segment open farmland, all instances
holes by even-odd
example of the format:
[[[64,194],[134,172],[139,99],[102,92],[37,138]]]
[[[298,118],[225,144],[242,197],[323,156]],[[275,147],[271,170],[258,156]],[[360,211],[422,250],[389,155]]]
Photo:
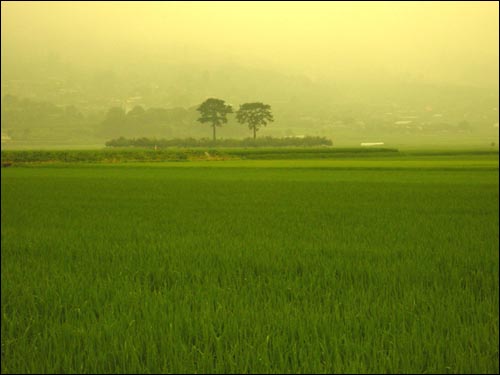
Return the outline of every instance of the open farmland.
[[[499,373],[499,214],[498,153],[418,153],[357,158],[353,156],[318,160],[242,160],[96,164],[88,163],[30,164],[1,169],[1,303],[2,373],[34,372],[221,373],[340,373],[344,372],[385,373]]]

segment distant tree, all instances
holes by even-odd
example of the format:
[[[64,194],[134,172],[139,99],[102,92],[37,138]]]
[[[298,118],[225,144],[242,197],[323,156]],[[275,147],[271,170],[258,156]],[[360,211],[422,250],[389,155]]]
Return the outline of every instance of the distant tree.
[[[146,112],[142,106],[138,105],[135,106],[135,107],[126,113],[126,120],[128,128],[132,128],[136,129],[140,126],[145,125],[145,118],[146,118],[145,114]]]
[[[127,119],[126,114],[124,109],[120,107],[111,107],[107,112],[104,119],[101,123],[101,130],[102,135],[109,135],[118,133],[122,131]]]
[[[153,124],[161,124],[165,123],[169,121],[168,117],[168,113],[166,109],[164,108],[156,108],[152,107],[154,108],[149,108],[146,110],[145,117],[146,121]]]
[[[145,113],[145,111],[143,107],[139,105],[136,105],[133,109],[128,112],[127,111],[127,116],[132,117],[140,117],[144,115]]]
[[[113,125],[118,125],[125,121],[126,115],[124,109],[120,107],[111,107],[106,114],[104,121],[106,124]]]
[[[238,121],[243,124],[247,124],[250,130],[253,130],[253,138],[256,139],[256,133],[262,125],[266,126],[268,122],[274,121],[273,117],[271,113],[271,109],[270,105],[265,104],[258,102],[252,103],[245,103],[241,105],[239,109],[236,113],[236,117]]]
[[[201,117],[197,120],[202,123],[211,123],[213,130],[213,140],[216,141],[216,127],[228,122],[227,121],[227,114],[233,113],[231,105],[225,104],[224,100],[212,98],[209,98],[196,109],[201,113]]]

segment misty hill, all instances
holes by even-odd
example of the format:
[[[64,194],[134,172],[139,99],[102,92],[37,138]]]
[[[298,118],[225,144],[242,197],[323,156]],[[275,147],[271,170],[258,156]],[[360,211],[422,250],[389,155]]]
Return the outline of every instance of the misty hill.
[[[258,100],[271,105],[276,121],[262,130],[262,135],[281,137],[295,135],[326,136],[341,144],[354,144],[364,141],[408,142],[408,138],[417,143],[438,143],[444,139],[453,141],[474,140],[480,143],[498,142],[498,93],[488,88],[422,84],[409,82],[368,84],[359,82],[350,84],[316,80],[304,75],[291,75],[270,70],[232,65],[165,64],[161,66],[151,63],[148,69],[119,68],[111,69],[91,69],[77,68],[53,58],[39,64],[28,75],[29,64],[12,69],[9,76],[2,80],[2,132],[19,141],[83,143],[88,142],[101,143],[115,137],[207,137],[210,128],[197,122],[196,106],[209,96],[222,98],[235,107],[247,101]],[[231,116],[230,122],[221,129],[219,136],[229,138],[243,138],[249,136],[247,127],[237,124]]]

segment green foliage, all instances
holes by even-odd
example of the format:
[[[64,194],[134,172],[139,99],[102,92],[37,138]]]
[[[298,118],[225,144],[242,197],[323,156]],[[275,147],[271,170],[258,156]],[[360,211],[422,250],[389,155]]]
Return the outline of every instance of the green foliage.
[[[157,149],[136,147],[130,148],[114,148],[98,150],[1,150],[1,162],[16,165],[42,162],[87,163],[154,162],[188,160],[213,160],[213,156],[220,160],[225,160],[229,159],[283,161],[292,162],[300,159],[318,163],[320,159],[334,161],[336,166],[342,167],[359,166],[364,162],[363,167],[413,168],[434,166],[452,168],[468,168],[473,167],[498,168],[498,150],[475,150],[421,151],[401,152],[396,149],[382,148],[339,148],[317,147],[289,147],[213,148],[207,143],[206,147]],[[339,164],[340,159],[346,160],[347,164]],[[440,161],[433,161],[436,157]],[[307,167],[314,166],[309,163]]]
[[[227,121],[227,115],[233,112],[231,106],[226,104],[224,100],[213,98],[209,98],[202,103],[196,110],[200,112],[201,116],[198,121],[202,123],[211,123],[213,130],[213,140],[216,141],[216,127],[228,122]]]
[[[250,130],[253,130],[253,138],[256,139],[256,133],[261,126],[266,126],[268,122],[274,121],[271,111],[270,105],[264,104],[260,102],[256,102],[252,103],[245,103],[241,105],[236,114],[237,121],[243,124],[247,124]]]
[[[194,138],[176,139],[136,138],[129,139],[122,137],[105,142],[107,147],[155,147],[159,148],[174,147],[286,147],[295,146],[302,147],[325,146],[332,146],[332,141],[324,137],[317,137],[309,136],[302,138],[282,138],[268,137],[257,139],[248,138],[244,139],[227,139],[211,140],[207,138],[196,139]]]
[[[117,125],[121,125],[123,126],[127,117],[124,109],[120,107],[111,107],[106,114],[105,118],[102,125],[107,128],[113,127]]]
[[[117,148],[98,150],[1,150],[1,156],[2,162],[8,162],[18,164],[44,162],[87,162],[91,163],[100,162],[104,163],[113,162],[156,161],[173,161],[203,158],[208,152],[212,156],[219,156],[225,159],[262,159],[266,160],[287,159],[306,159],[358,157],[374,155],[379,156],[390,156],[396,154],[398,150],[390,149],[376,149],[364,150],[360,149],[302,148],[250,148],[216,149],[210,148],[210,142],[204,144],[205,148],[199,147],[189,150],[189,144],[178,144],[182,149],[160,148],[156,150],[151,148],[140,148],[140,138],[135,148]]]
[[[17,128],[41,127],[49,125],[53,126],[64,125],[71,127],[77,126],[82,124],[84,117],[80,111],[74,106],[58,106],[49,102],[39,101],[35,101],[28,99],[21,99],[15,96],[7,95],[3,98],[2,107],[2,127],[11,128]]]
[[[47,168],[6,168],[1,175],[1,305],[2,373],[498,373],[499,274],[498,157],[490,156],[497,169],[473,169],[451,171],[440,168],[437,157],[427,162],[436,167],[430,171],[418,158],[394,162],[396,170],[379,170],[376,158],[371,169],[336,170],[337,160],[327,165],[311,159],[311,169],[297,163],[268,162],[277,168],[258,168],[265,163],[260,161],[241,167],[188,167],[191,163],[168,164],[172,167],[127,166]],[[414,162],[414,170],[403,169],[399,165]]]
[[[14,139],[22,139],[29,140],[37,138],[42,138],[63,139],[68,137],[72,134],[82,137],[87,137],[92,134],[93,121],[82,113],[79,109],[72,105],[62,106],[55,105],[46,101],[36,101],[29,99],[23,99],[10,95],[6,95],[2,101],[1,118],[2,132],[7,130],[9,135]]]
[[[188,110],[181,108],[166,109],[164,108],[149,108],[146,110],[141,106],[135,106],[133,109],[127,112],[123,109],[119,107],[114,107],[109,110],[106,115],[100,126],[102,135],[111,135],[120,134],[128,136],[136,136],[146,134],[154,134],[163,133],[167,135],[171,132],[171,126],[185,126],[193,121],[192,114]]]
[[[173,161],[186,160],[191,153],[187,152],[172,150],[162,150],[156,151],[149,149],[112,149],[108,150],[40,150],[36,151],[30,150],[2,150],[2,161],[8,161],[14,163],[58,162],[67,162],[71,163],[78,162],[109,162],[150,161]]]

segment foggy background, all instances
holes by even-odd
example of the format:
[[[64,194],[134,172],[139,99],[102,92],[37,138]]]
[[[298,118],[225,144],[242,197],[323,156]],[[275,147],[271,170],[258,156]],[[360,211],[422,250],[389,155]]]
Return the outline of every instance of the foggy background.
[[[319,135],[331,138],[335,145],[358,145],[362,142],[384,142],[389,146],[465,145],[498,147],[499,2],[208,2],[1,2],[1,46],[2,148],[20,146],[103,145],[106,140],[118,137],[211,137],[211,127],[197,122],[196,107],[208,97],[221,98],[236,108],[246,101],[261,101],[271,105],[276,120],[260,131],[258,136],[288,136]],[[229,122],[217,131],[220,138],[240,138],[252,136],[247,127],[237,123],[232,116]]]

